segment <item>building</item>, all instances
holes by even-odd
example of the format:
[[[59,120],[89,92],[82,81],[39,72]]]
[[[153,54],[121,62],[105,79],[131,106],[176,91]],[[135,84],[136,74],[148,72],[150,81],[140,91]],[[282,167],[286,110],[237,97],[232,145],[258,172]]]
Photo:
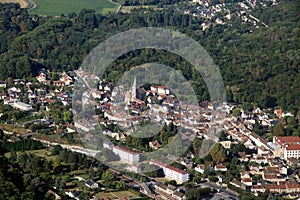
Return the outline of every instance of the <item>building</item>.
[[[268,190],[272,193],[282,193],[284,192],[288,194],[293,193],[299,193],[300,191],[300,184],[292,183],[283,183],[281,184],[271,184],[259,185],[255,185],[251,187],[251,192],[256,193],[261,192],[259,193],[263,193],[267,190]]]
[[[98,183],[94,182],[94,181],[89,179],[89,180],[86,181],[85,184],[87,187],[92,188],[98,188],[98,186],[99,188]]]
[[[96,130],[95,129],[87,120],[83,118],[84,119],[80,119],[74,122],[74,124],[77,129],[80,129],[86,132],[88,132],[92,130]]]
[[[14,102],[12,105],[13,108],[18,109],[22,111],[28,111],[33,110],[32,106],[28,104],[22,102],[16,101],[18,102]]]
[[[48,84],[51,82],[48,80],[47,79],[47,73],[43,71],[41,71],[38,76],[34,77],[38,80],[39,83]]]
[[[64,85],[71,85],[69,84],[73,83],[73,79],[69,76],[68,76],[66,72],[63,72],[62,74],[62,78],[61,76],[60,81],[64,82]]]
[[[272,142],[268,142],[267,144],[270,149],[272,152],[274,156],[275,157],[279,157],[279,158],[283,157],[283,149],[281,148],[282,147]]]
[[[222,164],[219,164],[215,166],[214,170],[217,171],[223,171],[223,172],[227,171],[227,167],[226,166]]]
[[[251,134],[250,132],[249,139],[250,139],[254,142],[256,146],[260,147],[264,147],[264,148],[268,149],[267,143],[269,142],[255,133],[253,131]]]
[[[129,164],[134,165],[138,164],[140,157],[139,153],[134,152],[127,149],[123,147],[117,146],[113,146],[112,149],[113,152],[120,157],[121,161]]]
[[[6,88],[7,87],[7,83],[4,81],[0,81],[0,87],[2,88]]]
[[[150,87],[151,91],[153,91],[155,94],[160,95],[169,95],[171,93],[170,89],[165,86],[160,85],[158,86],[152,86]]]
[[[156,150],[161,148],[162,147],[157,140],[153,141],[150,141],[149,144],[150,148],[155,149]]]
[[[181,184],[188,181],[189,179],[189,174],[186,172],[182,170],[177,168],[170,165],[168,165],[162,162],[155,160],[153,160],[153,159],[149,161],[149,164],[152,164],[157,166],[161,168],[162,168],[166,178],[173,180],[174,180],[178,183]]]
[[[207,169],[207,167],[203,164],[199,164],[195,167],[195,171],[199,172],[200,173],[204,173],[205,169]]]
[[[290,158],[294,158],[299,159],[300,157],[300,137],[298,136],[287,136],[279,137],[275,136],[274,138],[273,136],[273,143],[279,146],[283,151],[283,157],[286,159]]]
[[[230,149],[231,145],[231,141],[223,141],[219,142],[225,149]]]

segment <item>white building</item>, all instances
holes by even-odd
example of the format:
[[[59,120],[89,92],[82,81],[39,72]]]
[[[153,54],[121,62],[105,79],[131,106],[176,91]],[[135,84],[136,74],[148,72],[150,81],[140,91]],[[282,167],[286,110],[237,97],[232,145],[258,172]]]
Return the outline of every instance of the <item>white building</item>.
[[[161,95],[169,95],[171,93],[169,88],[168,88],[165,86],[151,86],[150,88],[152,92],[153,90],[156,94]]]
[[[286,159],[290,158],[294,158],[299,159],[300,157],[300,137],[296,136],[289,136],[279,137],[275,136],[274,138],[273,136],[273,143],[280,146],[283,151],[283,157]]]
[[[79,119],[79,120],[74,122],[75,127],[78,129],[80,129],[86,132],[88,132],[92,130],[96,130],[95,129],[86,119]]]
[[[137,153],[129,150],[123,147],[117,146],[113,146],[112,149],[113,152],[120,157],[121,161],[132,165],[138,164],[140,157],[141,156]]]
[[[178,183],[181,184],[188,181],[189,179],[189,174],[186,172],[182,170],[177,168],[170,165],[168,165],[159,161],[151,159],[153,160],[149,161],[149,164],[152,164],[160,167],[161,168],[162,168],[166,178],[173,180],[174,180]]]
[[[28,111],[33,110],[32,106],[28,104],[21,102],[17,101],[13,103],[12,106],[14,108],[24,111]]]

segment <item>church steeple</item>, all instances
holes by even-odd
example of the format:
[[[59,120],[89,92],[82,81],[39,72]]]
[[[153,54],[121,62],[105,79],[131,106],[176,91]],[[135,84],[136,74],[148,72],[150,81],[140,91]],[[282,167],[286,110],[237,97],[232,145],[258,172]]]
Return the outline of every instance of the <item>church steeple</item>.
[[[136,75],[134,78],[133,84],[131,90],[131,101],[134,101],[136,98]]]

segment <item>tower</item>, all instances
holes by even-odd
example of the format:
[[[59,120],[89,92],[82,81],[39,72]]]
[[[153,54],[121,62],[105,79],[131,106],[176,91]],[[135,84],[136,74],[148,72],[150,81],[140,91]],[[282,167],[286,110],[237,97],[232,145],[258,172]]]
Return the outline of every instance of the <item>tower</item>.
[[[134,101],[136,98],[136,75],[134,78],[133,84],[131,90],[131,101]]]

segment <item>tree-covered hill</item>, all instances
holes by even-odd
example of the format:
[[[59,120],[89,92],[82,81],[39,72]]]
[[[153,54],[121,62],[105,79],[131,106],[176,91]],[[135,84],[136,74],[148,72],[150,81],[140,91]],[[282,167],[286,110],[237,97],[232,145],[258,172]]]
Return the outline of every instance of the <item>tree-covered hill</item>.
[[[297,113],[300,108],[300,68],[299,64],[300,56],[300,50],[299,4],[297,0],[286,0],[273,7],[254,10],[251,14],[265,22],[269,26],[256,29],[247,24],[243,24],[239,18],[233,16],[231,25],[217,25],[209,29],[202,30],[201,25],[204,19],[182,14],[179,10],[170,7],[160,11],[139,9],[127,14],[118,13],[104,16],[96,13],[92,10],[85,9],[80,12],[57,18],[34,16],[29,15],[26,11],[13,4],[1,5],[0,10],[0,79],[5,79],[9,77],[18,78],[24,78],[34,76],[39,67],[46,67],[56,71],[77,69],[86,55],[97,45],[106,38],[125,30],[140,27],[164,27],[174,29],[186,34],[199,42],[209,53],[220,68],[227,91],[227,100],[239,103],[253,102],[262,107],[272,107],[277,106]],[[201,78],[186,61],[175,55],[165,52],[150,50],[142,50],[133,52],[120,58],[107,71],[107,77],[112,80],[116,80],[120,73],[142,63],[156,61],[181,70],[194,86],[200,100],[209,99],[209,95]]]

